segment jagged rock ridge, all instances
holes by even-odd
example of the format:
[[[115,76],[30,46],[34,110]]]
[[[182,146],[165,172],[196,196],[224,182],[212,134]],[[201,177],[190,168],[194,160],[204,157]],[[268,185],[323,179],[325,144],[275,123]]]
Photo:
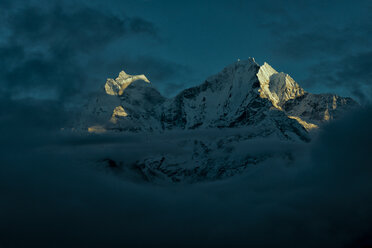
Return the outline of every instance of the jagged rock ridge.
[[[260,67],[253,58],[245,61],[240,61],[228,66],[216,75],[209,77],[202,85],[184,90],[175,97],[167,100],[150,84],[142,83],[149,82],[145,75],[131,76],[122,71],[116,79],[108,79],[105,85],[105,94],[101,94],[94,99],[95,102],[89,104],[90,111],[95,117],[100,116],[100,118],[95,118],[96,124],[101,125],[108,130],[135,131],[161,131],[173,129],[220,128],[227,128],[251,125],[269,125],[266,120],[271,119],[306,136],[303,128],[316,127],[322,123],[340,115],[346,110],[356,105],[352,99],[329,94],[313,94],[306,92],[287,74],[278,72],[266,63]],[[141,82],[132,83],[138,80],[144,80]]]
[[[358,104],[350,98],[345,98],[330,94],[312,94],[307,92],[287,74],[278,72],[265,62],[261,67],[251,58],[245,61],[238,61],[226,67],[219,73],[208,78],[201,85],[184,90],[174,97],[169,99],[162,96],[152,85],[144,75],[131,76],[122,71],[115,80],[108,79],[103,90],[89,102],[86,108],[89,116],[82,119],[81,127],[92,132],[129,132],[163,134],[177,130],[191,132],[190,137],[185,139],[174,145],[188,147],[189,151],[181,156],[164,152],[160,154],[143,158],[131,165],[136,171],[140,171],[143,177],[150,181],[161,178],[173,181],[196,181],[221,178],[235,174],[244,170],[251,165],[258,163],[274,155],[269,153],[254,156],[238,148],[248,140],[265,138],[270,139],[274,138],[286,142],[306,142],[310,141],[309,131],[324,123],[340,116],[345,112]],[[191,135],[193,130],[223,130],[218,133],[220,139],[205,139],[202,135],[196,136]],[[235,134],[226,131],[234,130]]]

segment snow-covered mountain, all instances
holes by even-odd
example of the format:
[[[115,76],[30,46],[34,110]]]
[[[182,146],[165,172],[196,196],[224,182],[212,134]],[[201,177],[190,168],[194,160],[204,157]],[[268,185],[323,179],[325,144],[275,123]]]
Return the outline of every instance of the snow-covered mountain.
[[[184,90],[172,98],[165,98],[158,92],[144,75],[129,75],[122,71],[116,79],[108,79],[104,88],[87,103],[78,129],[94,133],[111,133],[115,132],[134,133],[146,133],[153,137],[174,137],[166,141],[179,149],[177,153],[166,150],[144,157],[129,165],[125,163],[125,157],[120,161],[109,159],[110,163],[123,166],[128,170],[136,171],[145,179],[151,181],[162,180],[175,182],[209,180],[231,176],[274,156],[290,160],[291,155],[284,152],[267,151],[254,154],[248,149],[241,149],[246,145],[250,147],[256,142],[265,143],[265,141],[287,143],[302,143],[311,141],[311,130],[316,129],[324,123],[338,117],[358,104],[354,100],[330,94],[312,94],[307,92],[287,74],[275,70],[267,63],[261,66],[256,63],[254,58],[243,61],[238,61],[226,67],[219,73],[206,79],[201,85]]]

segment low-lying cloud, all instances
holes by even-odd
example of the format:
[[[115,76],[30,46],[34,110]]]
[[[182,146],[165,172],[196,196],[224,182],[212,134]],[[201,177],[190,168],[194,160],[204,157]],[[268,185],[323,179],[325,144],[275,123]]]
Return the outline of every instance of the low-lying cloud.
[[[371,243],[372,203],[372,187],[370,181],[372,175],[370,146],[372,118],[371,108],[365,108],[340,121],[329,124],[309,147],[308,156],[298,156],[291,166],[284,165],[279,161],[273,160],[262,164],[254,170],[222,181],[184,185],[157,186],[150,184],[129,182],[107,171],[94,166],[89,162],[108,152],[124,159],[128,156],[128,160],[141,155],[140,147],[152,137],[120,135],[116,137],[94,136],[79,136],[59,132],[57,128],[72,116],[67,112],[60,113],[60,119],[51,124],[48,119],[29,119],[31,115],[27,115],[23,122],[19,122],[19,117],[7,114],[2,111],[0,117],[7,125],[1,128],[2,143],[6,144],[1,149],[0,166],[0,247],[23,247],[27,246],[48,247],[104,247],[142,246],[215,247],[238,246],[271,247],[275,246],[294,247],[361,247]],[[37,106],[33,108],[28,104],[15,106],[9,103],[9,110],[17,108],[25,113],[38,109],[38,116],[43,117],[41,112],[50,113]],[[165,136],[157,145],[166,148],[167,141]]]

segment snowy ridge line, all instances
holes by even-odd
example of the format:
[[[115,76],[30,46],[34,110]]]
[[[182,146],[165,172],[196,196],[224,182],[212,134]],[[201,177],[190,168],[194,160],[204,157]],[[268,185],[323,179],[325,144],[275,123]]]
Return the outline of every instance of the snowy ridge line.
[[[220,128],[231,128],[239,126],[254,125],[270,126],[272,129],[274,124],[269,122],[276,122],[278,126],[282,125],[287,126],[298,135],[307,131],[315,129],[323,123],[336,118],[348,109],[357,105],[354,100],[330,94],[312,94],[307,92],[287,74],[278,72],[265,62],[262,66],[258,65],[253,58],[243,61],[238,61],[226,67],[219,73],[210,77],[201,85],[184,90],[170,100],[162,96],[150,83],[145,75],[130,75],[122,71],[116,79],[108,79],[104,87],[105,91],[99,94],[87,104],[87,111],[80,121],[80,130],[90,130],[91,132],[118,131],[138,132],[139,131],[162,132],[173,129]]]

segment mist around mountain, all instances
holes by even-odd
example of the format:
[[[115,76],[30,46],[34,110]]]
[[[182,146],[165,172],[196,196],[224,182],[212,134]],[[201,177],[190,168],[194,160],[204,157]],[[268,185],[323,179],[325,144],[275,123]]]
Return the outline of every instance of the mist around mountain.
[[[306,130],[296,119],[288,118],[286,111],[272,108],[273,103],[266,100],[270,107],[262,112],[272,111],[278,115],[262,121],[271,125],[256,123],[255,127],[237,125],[223,128],[214,127],[180,128],[156,131],[120,130],[103,128],[101,133],[77,130],[61,131],[61,127],[74,126],[80,114],[70,112],[55,102],[41,105],[31,100],[8,100],[0,102],[1,112],[0,140],[5,145],[0,152],[0,247],[232,247],[364,247],[371,244],[372,226],[372,187],[370,181],[372,174],[371,162],[372,114],[371,107],[364,106],[348,111],[331,121],[321,121],[317,129]],[[106,95],[120,103],[114,102],[112,111],[106,113],[108,125],[116,126],[111,120],[115,107],[120,106],[130,116],[129,105],[120,105],[127,92],[152,85],[146,82],[136,81],[127,87],[121,96]],[[175,165],[164,159],[162,165],[171,171],[160,174],[162,166],[156,166],[157,156],[165,153],[179,162],[181,158],[186,159],[186,163]],[[288,131],[286,137],[276,124],[289,123],[286,127],[299,127],[311,140],[298,138],[296,132]],[[295,90],[295,95],[302,94],[283,103],[278,100],[277,105],[294,102],[293,106],[300,106],[309,93]],[[206,162],[204,169],[189,175],[194,170],[189,161]],[[262,132],[273,127],[275,131],[269,134]],[[138,161],[147,161],[153,159],[142,167]],[[118,115],[117,124],[126,117]],[[185,92],[180,99],[190,99]],[[212,115],[209,123],[216,124]],[[328,104],[331,116],[333,106]],[[225,172],[220,173],[219,168],[225,168]],[[163,102],[175,101],[177,97]]]
[[[1,151],[0,184],[0,244],[4,247],[85,247],[220,247],[224,246],[249,247],[364,247],[370,243],[372,216],[370,211],[372,190],[370,180],[372,175],[370,142],[371,138],[372,113],[370,108],[362,108],[352,112],[350,116],[331,123],[323,128],[315,140],[280,148],[295,153],[291,164],[272,158],[244,173],[226,179],[187,184],[157,185],[153,183],[126,181],[110,168],[91,164],[103,155],[131,159],[135,159],[147,149],[172,149],[172,144],[159,140],[156,146],[146,147],[146,137],[139,134],[127,135],[98,135],[83,136],[79,134],[60,132],[58,127],[65,121],[56,119],[51,123],[47,118],[59,108],[44,109],[37,105],[33,107],[29,102],[25,105],[15,104],[7,105],[8,112],[2,112],[1,141],[6,144]],[[272,149],[274,145],[254,143],[244,149]],[[60,117],[70,118],[69,113],[59,112]],[[19,122],[20,118],[27,117],[27,122]],[[41,118],[30,119],[34,114]],[[15,113],[24,113],[20,117]]]
[[[116,79],[108,79],[103,88],[87,102],[78,121],[75,125],[75,130],[83,135],[118,136],[133,135],[147,141],[133,152],[138,157],[124,155],[123,153],[102,155],[97,162],[97,166],[112,168],[119,175],[126,180],[131,180],[158,183],[191,183],[224,179],[254,169],[261,164],[274,159],[279,160],[290,165],[296,155],[301,154],[301,150],[293,152],[291,146],[303,147],[312,140],[320,128],[327,123],[342,116],[359,105],[352,99],[331,94],[312,94],[306,91],[287,74],[278,72],[268,64],[258,65],[253,58],[243,61],[238,61],[224,68],[221,72],[206,79],[201,85],[184,90],[172,98],[163,97],[156,89],[156,82],[150,82],[145,75],[130,75],[122,71]]]

